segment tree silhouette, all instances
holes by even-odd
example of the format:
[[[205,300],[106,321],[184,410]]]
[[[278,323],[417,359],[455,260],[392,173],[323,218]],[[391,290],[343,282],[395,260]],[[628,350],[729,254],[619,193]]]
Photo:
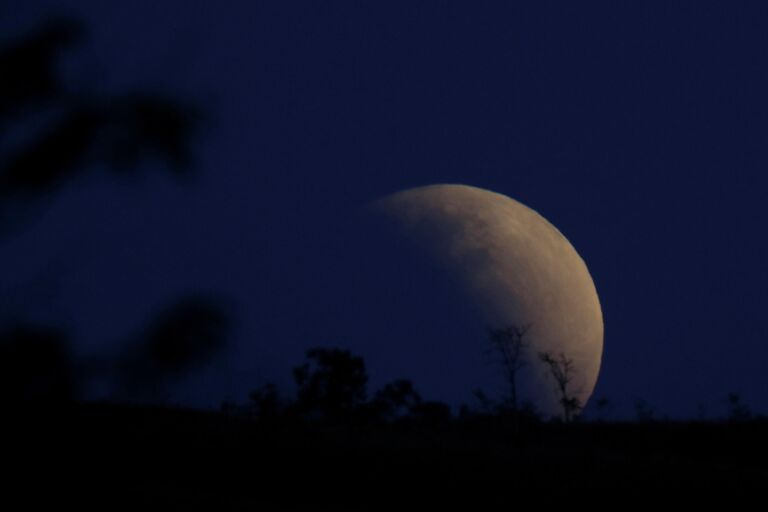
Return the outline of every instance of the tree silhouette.
[[[572,394],[571,385],[575,371],[572,359],[567,357],[562,352],[556,357],[552,356],[549,352],[541,352],[539,355],[540,359],[547,367],[556,384],[556,388],[559,394],[559,401],[563,411],[563,421],[570,422],[574,419],[576,414],[583,408],[579,398]]]
[[[489,329],[489,334],[492,345],[495,351],[499,354],[505,378],[509,387],[510,395],[510,403],[513,411],[518,412],[518,402],[517,381],[518,373],[526,364],[525,355],[528,345],[527,341],[524,337],[530,328],[530,325],[517,325],[513,324],[501,328]]]
[[[309,362],[293,369],[294,379],[298,387],[296,406],[299,413],[317,413],[325,417],[338,419],[348,417],[359,406],[365,402],[367,395],[366,389],[368,377],[363,359],[352,355],[348,350],[336,349],[315,348],[307,351],[306,356]]]

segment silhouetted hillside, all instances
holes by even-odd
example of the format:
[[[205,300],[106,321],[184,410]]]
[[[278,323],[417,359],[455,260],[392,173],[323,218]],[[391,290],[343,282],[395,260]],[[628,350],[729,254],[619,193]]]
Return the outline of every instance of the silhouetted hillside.
[[[35,492],[35,488],[55,489],[58,497],[80,501],[107,495],[122,502],[170,503],[176,505],[248,505],[266,501],[327,500],[356,502],[362,494],[373,502],[404,490],[432,493],[435,500],[451,499],[451,495],[485,488],[490,497],[500,490],[520,496],[568,496],[588,489],[616,488],[651,491],[663,488],[740,489],[763,487],[768,473],[766,467],[768,423],[761,421],[738,423],[559,424],[555,423],[510,423],[502,417],[479,416],[451,421],[440,425],[409,422],[356,425],[296,420],[256,421],[219,413],[178,409],[90,404],[62,408],[19,411],[9,418],[12,474],[31,488],[31,500],[50,498]]]

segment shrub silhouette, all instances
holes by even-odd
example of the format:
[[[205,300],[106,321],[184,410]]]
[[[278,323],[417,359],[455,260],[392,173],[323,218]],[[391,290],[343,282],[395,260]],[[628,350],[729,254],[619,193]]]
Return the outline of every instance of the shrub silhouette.
[[[367,397],[367,388],[368,376],[363,359],[352,355],[348,350],[317,348],[307,350],[306,356],[309,362],[293,369],[294,379],[298,387],[296,406],[297,411],[303,414],[314,413],[330,418],[339,418],[348,417],[356,408],[364,403]]]
[[[600,423],[605,420],[613,407],[611,400],[606,397],[600,397],[595,403],[597,414],[597,419]]]
[[[282,406],[276,386],[272,383],[268,383],[248,393],[249,397],[250,411],[252,415],[260,419],[272,419],[278,417],[282,412]]]
[[[739,394],[734,392],[730,392],[727,397],[727,401],[729,408],[729,420],[733,422],[741,422],[746,421],[752,418],[752,413],[748,406],[743,403]]]
[[[449,406],[444,403],[436,401],[423,401],[414,406],[411,411],[409,418],[421,426],[429,428],[437,428],[449,424],[453,417]]]
[[[377,391],[372,402],[372,406],[381,420],[385,421],[389,421],[412,414],[419,406],[423,401],[410,380],[404,379],[399,379],[385,385],[381,390]]]
[[[634,406],[637,422],[650,422],[654,420],[655,411],[653,407],[644,399],[639,398],[634,401]]]

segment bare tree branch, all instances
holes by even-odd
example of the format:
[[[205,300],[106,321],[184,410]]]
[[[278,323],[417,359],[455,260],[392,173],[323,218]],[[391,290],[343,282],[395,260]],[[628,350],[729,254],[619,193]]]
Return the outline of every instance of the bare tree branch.
[[[556,384],[557,389],[560,396],[560,403],[563,409],[563,418],[565,422],[569,422],[573,420],[575,416],[584,406],[572,392],[570,388],[574,375],[574,367],[573,360],[561,352],[556,358],[550,352],[539,352],[539,359],[547,366]]]
[[[505,378],[510,388],[510,402],[513,410],[518,411],[517,376],[519,372],[526,364],[524,355],[528,345],[527,341],[524,337],[530,328],[530,325],[520,325],[512,324],[501,328],[489,329],[489,334],[492,346],[500,356]]]

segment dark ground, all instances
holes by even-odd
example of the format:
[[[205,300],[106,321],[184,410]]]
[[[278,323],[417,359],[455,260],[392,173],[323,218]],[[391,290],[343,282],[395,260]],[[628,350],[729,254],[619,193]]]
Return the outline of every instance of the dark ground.
[[[768,424],[765,420],[735,423],[581,423],[571,424],[515,422],[507,418],[477,416],[445,422],[407,422],[372,425],[347,425],[286,420],[256,421],[221,413],[137,406],[82,404],[60,408],[27,410],[13,414],[4,422],[12,428],[6,433],[5,467],[11,469],[5,480],[12,492],[20,492],[27,504],[54,499],[58,504],[92,501],[106,506],[143,504],[179,507],[247,507],[261,503],[280,504],[311,500],[317,503],[341,501],[363,509],[415,491],[433,501],[447,501],[463,495],[567,498],[605,489],[618,489],[641,494],[666,489],[719,490],[729,492],[763,488],[767,480]]]

